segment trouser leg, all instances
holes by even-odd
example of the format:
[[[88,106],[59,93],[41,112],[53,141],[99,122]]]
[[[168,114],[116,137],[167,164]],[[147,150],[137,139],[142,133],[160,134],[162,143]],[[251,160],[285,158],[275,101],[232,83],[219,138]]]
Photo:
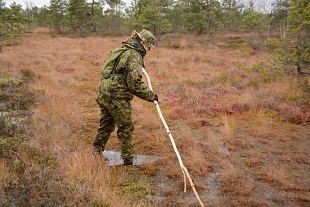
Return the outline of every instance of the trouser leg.
[[[134,129],[132,125],[120,125],[117,132],[121,145],[121,155],[123,159],[133,160],[134,151],[133,136],[132,137],[133,129]]]
[[[111,113],[118,127],[117,134],[120,141],[121,147],[121,155],[123,159],[133,160],[134,150],[133,136],[132,136],[134,128],[132,123],[131,110],[131,105],[130,101],[125,100],[121,100],[116,102],[115,101],[114,110],[110,110]]]
[[[104,106],[100,106],[101,113],[100,118],[100,125],[98,129],[97,134],[95,138],[95,140],[93,144],[95,148],[101,151],[103,151],[107,142],[108,141],[111,134],[114,131],[115,127],[115,122],[113,118],[108,109]]]

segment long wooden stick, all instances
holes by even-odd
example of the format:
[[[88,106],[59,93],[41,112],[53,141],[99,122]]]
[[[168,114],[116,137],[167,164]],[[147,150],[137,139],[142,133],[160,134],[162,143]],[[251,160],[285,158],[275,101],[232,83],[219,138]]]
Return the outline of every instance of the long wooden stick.
[[[183,175],[184,183],[184,192],[186,192],[186,177],[187,177],[189,181],[195,195],[200,204],[201,207],[204,207],[204,205],[201,200],[198,193],[197,193],[196,189],[187,169],[184,165],[182,159],[178,150],[175,143],[174,139],[166,122],[164,118],[158,103],[159,102],[155,101],[154,102],[155,105],[160,118],[164,126],[172,144],[173,148],[175,152]],[[151,83],[150,78],[145,69],[142,66],[142,71],[147,80],[147,83],[150,90],[153,91]]]

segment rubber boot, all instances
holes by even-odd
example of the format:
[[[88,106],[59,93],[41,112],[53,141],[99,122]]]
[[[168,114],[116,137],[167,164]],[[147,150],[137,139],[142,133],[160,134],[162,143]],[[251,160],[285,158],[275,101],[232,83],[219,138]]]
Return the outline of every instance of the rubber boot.
[[[122,160],[124,161],[123,165],[133,165],[133,163],[132,159],[126,159],[126,158]]]

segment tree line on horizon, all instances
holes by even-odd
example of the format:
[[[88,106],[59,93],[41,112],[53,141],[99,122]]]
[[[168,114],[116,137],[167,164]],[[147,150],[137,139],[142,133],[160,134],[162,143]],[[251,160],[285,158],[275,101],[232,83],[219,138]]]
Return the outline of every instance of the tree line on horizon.
[[[122,33],[134,30],[147,29],[158,35],[174,32],[190,32],[198,34],[212,34],[218,31],[254,31],[258,33],[269,32],[274,29],[281,30],[281,36],[285,38],[288,22],[288,16],[290,8],[290,0],[278,0],[273,3],[273,7],[270,13],[259,12],[255,7],[255,1],[252,1],[246,6],[235,0],[135,0],[126,8],[123,0],[50,0],[50,6],[37,7],[31,4],[26,4],[26,9],[15,3],[9,5],[5,5],[4,0],[0,0],[0,7],[1,29],[12,30],[22,30],[37,27],[50,27],[57,33],[77,33],[82,36],[91,33]]]

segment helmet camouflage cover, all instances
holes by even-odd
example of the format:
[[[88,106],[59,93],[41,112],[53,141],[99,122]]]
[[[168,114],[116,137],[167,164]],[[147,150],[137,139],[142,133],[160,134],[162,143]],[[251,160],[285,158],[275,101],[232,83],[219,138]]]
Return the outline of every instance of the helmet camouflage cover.
[[[148,47],[150,47],[154,48],[156,44],[156,38],[150,31],[143,29],[143,30],[137,33],[137,34],[141,40],[143,40]]]

